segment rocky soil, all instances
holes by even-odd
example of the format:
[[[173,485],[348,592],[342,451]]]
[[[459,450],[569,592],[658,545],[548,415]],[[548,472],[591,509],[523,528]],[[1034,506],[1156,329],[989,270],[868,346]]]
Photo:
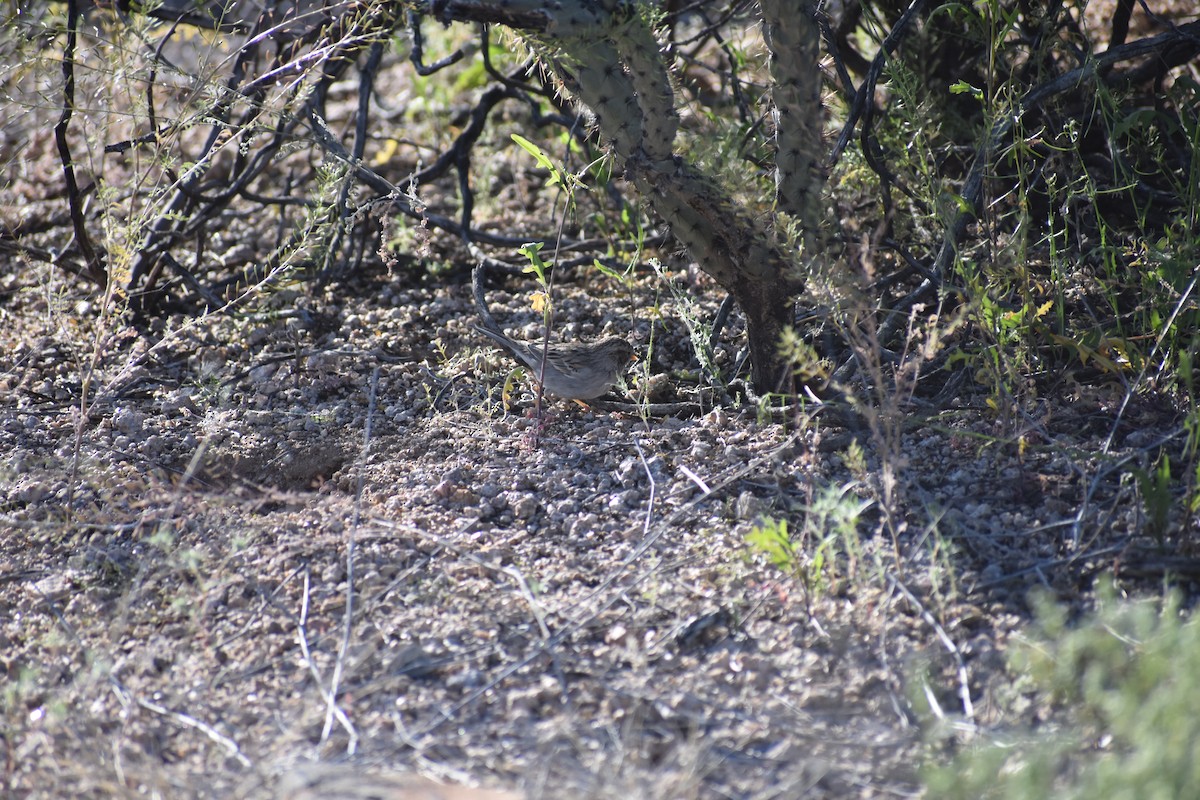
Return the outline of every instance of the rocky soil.
[[[800,424],[762,419],[754,407],[726,406],[656,417],[630,399],[587,410],[550,399],[539,422],[521,383],[501,402],[510,364],[467,326],[475,314],[468,286],[390,278],[325,297],[275,295],[275,313],[200,318],[150,343],[115,320],[79,313],[90,300],[47,268],[22,268],[4,276],[0,617],[8,791],[19,796],[269,797],[294,795],[306,765],[354,763],[354,775],[401,772],[508,789],[527,797],[826,797],[911,795],[919,786],[916,764],[944,747],[946,722],[965,730],[995,722],[1014,708],[1002,651],[1023,620],[1027,589],[1047,585],[1071,600],[1094,572],[1130,555],[1137,505],[1111,465],[1164,435],[1149,417],[1096,460],[1112,424],[1116,398],[1065,399],[1005,430],[980,400],[962,396],[941,412],[913,401],[895,453],[867,428],[846,429],[812,408]],[[561,288],[567,336],[648,327],[612,310],[630,307],[603,282],[584,277]],[[665,376],[688,399],[686,337],[666,332],[632,372]],[[786,570],[747,544],[747,534],[764,520],[786,520],[797,552]],[[534,319],[518,284],[492,291],[493,311],[517,330]],[[654,296],[649,278],[636,286],[634,306]],[[84,417],[79,398],[85,379],[92,385]],[[887,499],[884,463],[898,478]]]
[[[1005,653],[1028,620],[1027,594],[1036,587],[1084,606],[1097,575],[1115,570],[1126,588],[1193,569],[1151,536],[1132,470],[1151,468],[1163,442],[1181,443],[1178,410],[1152,393],[1130,399],[1118,379],[1072,369],[1039,377],[1029,403],[998,404],[965,368],[947,369],[942,349],[905,391],[847,385],[858,404],[808,402],[780,415],[746,399],[734,374],[743,338],[736,313],[713,354],[724,384],[704,378],[687,324],[712,321],[722,297],[692,267],[662,252],[666,274],[695,300],[687,304],[645,267],[624,285],[585,267],[559,274],[553,296],[559,336],[589,340],[611,332],[636,340],[640,357],[617,396],[586,409],[551,398],[537,412],[528,380],[469,326],[478,318],[462,248],[407,230],[417,260],[363,268],[324,286],[296,274],[261,286],[229,313],[134,316],[35,254],[0,248],[0,795],[16,797],[317,798],[781,798],[910,797],[920,793],[922,763],[938,763],[979,732],[1048,716],[1005,666]],[[7,169],[4,230],[44,224],[46,247],[71,241],[48,103],[0,131]],[[547,227],[541,179],[499,160],[479,167],[492,184],[478,214],[509,234]],[[540,336],[530,279],[493,276],[485,288],[492,313],[514,336]],[[244,217],[220,232],[233,264],[269,236]],[[354,107],[354,87],[340,87],[331,101]],[[457,200],[428,196],[431,206],[452,215]]]

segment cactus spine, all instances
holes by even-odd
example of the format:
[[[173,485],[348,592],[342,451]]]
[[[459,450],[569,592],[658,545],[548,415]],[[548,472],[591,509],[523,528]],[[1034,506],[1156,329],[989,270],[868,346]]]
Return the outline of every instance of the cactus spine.
[[[602,137],[610,142],[618,156],[625,158],[639,150],[643,141],[643,118],[632,81],[621,65],[620,54],[615,44],[607,38],[586,39],[574,38],[555,42],[567,57],[568,69],[575,74],[562,76],[578,101],[592,112]]]

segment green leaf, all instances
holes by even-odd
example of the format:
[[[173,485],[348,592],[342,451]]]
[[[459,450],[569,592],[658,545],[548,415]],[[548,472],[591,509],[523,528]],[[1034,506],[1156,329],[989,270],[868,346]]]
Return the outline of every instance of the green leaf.
[[[624,277],[622,274],[604,264],[597,258],[593,260],[595,268],[603,274],[608,277],[619,281],[623,281]]]
[[[511,137],[513,141],[534,157],[538,164],[548,170],[552,174],[548,183],[549,187],[564,182],[562,173],[539,146],[518,134],[513,133]]]
[[[790,572],[794,570],[797,564],[795,547],[789,538],[787,520],[765,522],[753,528],[745,537],[747,545],[767,556],[773,565],[783,571]]]
[[[981,90],[964,81],[960,80],[950,85],[949,90],[952,94],[971,94],[977,100],[982,101],[984,95]]]
[[[540,283],[545,285],[546,281],[546,273],[547,265],[539,254],[545,243],[540,242],[532,242],[525,244],[517,251],[528,258],[530,262],[529,266],[524,268],[523,272],[536,275]]]

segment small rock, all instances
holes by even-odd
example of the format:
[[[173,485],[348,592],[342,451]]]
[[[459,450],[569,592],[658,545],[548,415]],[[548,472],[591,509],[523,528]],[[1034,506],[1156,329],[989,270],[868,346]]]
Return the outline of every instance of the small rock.
[[[512,504],[512,510],[515,516],[519,519],[529,519],[538,511],[538,500],[532,495],[527,494],[520,497],[516,502]]]
[[[112,420],[114,427],[121,432],[128,435],[135,435],[141,431],[143,424],[143,419],[142,415],[133,409],[126,407],[119,407],[114,410]]]
[[[571,520],[567,529],[568,535],[573,538],[585,538],[596,530],[600,523],[599,517],[595,514],[591,513],[587,513],[576,517]]]
[[[771,507],[770,502],[756,496],[751,491],[747,490],[740,493],[734,504],[734,515],[738,520],[749,521],[764,515]]]

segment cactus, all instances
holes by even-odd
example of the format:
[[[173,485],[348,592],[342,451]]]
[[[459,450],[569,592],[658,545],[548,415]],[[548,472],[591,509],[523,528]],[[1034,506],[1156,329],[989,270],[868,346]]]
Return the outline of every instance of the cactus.
[[[779,208],[793,215],[800,221],[805,234],[805,243],[811,251],[822,217],[821,195],[824,179],[821,157],[821,76],[819,68],[820,33],[811,0],[761,0],[764,36],[771,54],[770,69],[773,80],[773,110],[776,144],[776,193]]]
[[[672,226],[672,231],[693,254],[702,267],[722,285],[734,292],[737,283],[748,278],[757,280],[781,279],[784,292],[800,289],[800,282],[788,278],[787,260],[766,231],[724,191],[705,176],[684,165],[668,171],[644,159],[634,159],[626,164],[626,175]]]
[[[629,17],[613,26],[612,33],[631,80],[642,116],[645,135],[642,148],[652,161],[668,161],[673,153],[673,144],[679,121],[674,106],[674,94],[660,45],[647,21],[636,9],[628,8],[624,12]]]
[[[804,284],[770,232],[714,183],[672,155],[678,123],[668,70],[642,5],[625,0],[439,0],[446,18],[462,13],[468,18],[505,23],[521,31],[577,100],[594,114],[597,128],[625,169],[625,174],[664,219],[700,266],[732,294],[746,315],[754,384],[762,392],[787,388],[789,374],[778,353],[778,340],[793,317],[792,301]],[[811,0],[762,0],[764,27],[772,52],[772,73],[776,82],[777,192],[780,207],[801,219],[809,252],[821,220],[819,36]]]
[[[629,160],[625,174],[671,226],[672,233],[683,243],[701,268],[731,294],[746,316],[753,382],[759,392],[775,392],[788,390],[789,375],[779,356],[778,346],[785,328],[793,322],[793,299],[803,287],[803,281],[776,244],[774,238],[726,193],[704,176],[684,165],[668,170],[643,158]]]
[[[609,0],[598,5],[561,3],[552,11],[546,5],[541,8],[547,16],[547,24],[534,38],[542,52],[558,52],[560,56],[549,60],[559,77],[580,103],[591,111],[602,136],[612,144],[617,155],[624,160],[643,150],[655,161],[669,161],[678,124],[670,81],[657,40],[643,15],[632,5]]]
[[[560,75],[579,101],[594,114],[602,137],[610,141],[618,155],[624,158],[640,149],[643,141],[643,118],[630,77],[621,66],[619,52],[613,43],[606,39],[585,40],[572,38],[558,43],[569,59],[569,69],[573,69],[575,75],[563,74],[563,61],[558,61]]]

